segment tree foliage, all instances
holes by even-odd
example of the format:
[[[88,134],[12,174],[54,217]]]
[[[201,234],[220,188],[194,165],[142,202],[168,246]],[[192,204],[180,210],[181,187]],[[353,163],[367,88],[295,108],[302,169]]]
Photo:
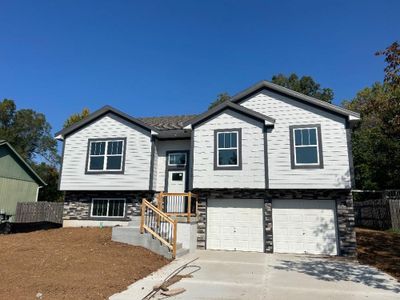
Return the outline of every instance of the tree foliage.
[[[375,54],[377,55],[381,55],[385,56],[385,61],[387,64],[384,71],[385,71],[385,77],[384,81],[390,85],[391,86],[399,87],[400,83],[400,44],[396,41],[389,46],[384,50],[376,52]]]
[[[376,83],[370,87],[364,89],[357,94],[355,98],[348,102],[344,102],[344,107],[361,113],[361,120],[356,126],[353,131],[352,138],[352,143],[355,171],[356,184],[357,188],[366,189],[379,189],[400,188],[400,125],[399,121],[400,111],[400,89],[392,89],[386,84]]]
[[[59,172],[56,167],[42,162],[43,163],[35,164],[33,167],[37,173],[47,184],[47,186],[43,187],[39,190],[39,201],[48,201],[53,202],[62,201],[63,193],[58,190]]]
[[[39,200],[44,201],[55,201],[59,200],[62,194],[57,190],[59,157],[57,153],[57,143],[51,133],[51,126],[47,121],[44,114],[36,112],[30,109],[23,109],[17,110],[14,100],[5,99],[0,102],[0,138],[8,141],[14,148],[32,167],[48,185],[40,189]]]
[[[309,96],[331,103],[334,97],[333,89],[328,88],[321,88],[321,85],[315,81],[312,77],[308,76],[302,76],[300,79],[297,74],[292,73],[288,77],[282,74],[274,75],[271,81],[276,84]]]
[[[230,96],[227,92],[223,92],[223,93],[218,94],[217,99],[215,100],[209,105],[208,109],[211,109],[216,106],[226,101],[230,100],[231,97]]]
[[[89,116],[90,112],[88,108],[83,108],[83,110],[79,113],[74,114],[69,117],[64,123],[64,128],[66,128],[80,121],[88,116]]]
[[[36,112],[31,109],[23,109],[17,110],[15,102],[13,100],[5,99],[0,102],[0,138],[8,141],[24,159],[32,163],[34,159],[42,159],[53,165],[57,165],[59,162],[59,157],[57,154],[57,144],[51,133],[51,126],[47,121],[44,114]]]
[[[385,55],[385,61],[387,64],[384,70],[385,72],[384,83],[376,83],[370,87],[364,89],[358,93],[354,99],[344,102],[345,107],[361,113],[361,120],[353,130],[352,141],[356,181],[357,188],[366,189],[389,189],[400,188],[400,82],[399,78],[400,60],[400,51],[398,43],[394,43],[383,51],[377,52],[378,55]]]

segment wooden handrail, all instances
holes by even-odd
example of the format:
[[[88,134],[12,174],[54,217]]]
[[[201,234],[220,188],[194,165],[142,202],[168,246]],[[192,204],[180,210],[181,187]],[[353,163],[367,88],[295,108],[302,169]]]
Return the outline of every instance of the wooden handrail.
[[[187,207],[186,212],[165,212],[167,215],[172,216],[176,216],[174,217],[181,216],[186,217],[188,223],[190,223],[191,219],[193,215],[197,217],[198,215],[198,195],[191,192],[186,193],[170,192],[172,193],[166,192],[160,192],[157,197],[157,205],[160,210],[164,211],[164,198],[165,196],[168,200],[168,197],[179,197],[181,196],[183,201],[187,201]],[[192,198],[196,198],[195,205],[195,209],[196,209],[195,213],[192,213]]]
[[[172,252],[172,257],[175,258],[176,256],[177,230],[177,221],[173,219],[159,209],[155,206],[145,199],[142,200],[140,231],[142,234],[146,231],[156,238],[162,243],[168,247]],[[149,210],[149,214],[146,214],[146,210]],[[167,229],[167,232],[163,232],[163,229]],[[167,226],[163,225],[167,222]],[[155,220],[150,218],[154,217]]]

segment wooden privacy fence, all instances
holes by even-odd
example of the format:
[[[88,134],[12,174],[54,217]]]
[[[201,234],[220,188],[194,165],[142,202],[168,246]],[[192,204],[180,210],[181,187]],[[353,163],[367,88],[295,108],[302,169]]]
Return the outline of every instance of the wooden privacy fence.
[[[16,213],[15,220],[16,223],[25,223],[48,222],[62,224],[63,210],[63,203],[57,202],[49,202],[41,201],[39,202],[21,202],[17,203]]]
[[[385,230],[392,228],[396,229],[400,229],[400,190],[388,190],[384,191],[353,191],[354,201],[355,222],[356,226],[370,228],[370,229]]]

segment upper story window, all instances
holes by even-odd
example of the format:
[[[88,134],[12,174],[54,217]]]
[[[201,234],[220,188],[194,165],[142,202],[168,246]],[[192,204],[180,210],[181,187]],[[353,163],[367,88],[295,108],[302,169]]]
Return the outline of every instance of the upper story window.
[[[215,146],[214,169],[241,169],[241,129],[234,129],[230,130],[215,130]]]
[[[118,173],[123,172],[124,166],[124,158],[126,139],[100,139],[98,140],[89,140],[88,156],[87,171],[89,173],[97,173],[101,172],[114,173]]]
[[[185,166],[187,163],[187,154],[184,152],[174,152],[168,154],[168,166]]]
[[[320,125],[304,125],[300,126],[290,126],[290,136],[292,168],[323,168],[322,146],[321,135],[321,129]]]

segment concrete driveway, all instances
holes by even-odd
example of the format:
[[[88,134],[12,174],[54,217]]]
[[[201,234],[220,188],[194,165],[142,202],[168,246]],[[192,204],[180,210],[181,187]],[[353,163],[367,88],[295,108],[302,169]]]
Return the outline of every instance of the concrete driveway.
[[[169,288],[185,288],[187,292],[167,299],[271,299],[275,300],[286,299],[322,299],[400,299],[400,285],[394,278],[372,267],[361,265],[354,262],[339,258],[331,258],[309,257],[298,255],[286,255],[240,252],[210,251],[197,251],[196,253],[185,256],[175,261],[144,279],[133,284],[125,291],[119,294],[114,295],[109,299],[116,300],[141,299],[150,291],[155,284],[159,283],[175,269],[194,258],[199,257],[199,259],[193,263],[193,267],[186,268],[181,274],[192,273],[193,278],[185,278]],[[153,299],[164,299],[159,294]]]

